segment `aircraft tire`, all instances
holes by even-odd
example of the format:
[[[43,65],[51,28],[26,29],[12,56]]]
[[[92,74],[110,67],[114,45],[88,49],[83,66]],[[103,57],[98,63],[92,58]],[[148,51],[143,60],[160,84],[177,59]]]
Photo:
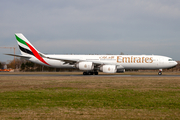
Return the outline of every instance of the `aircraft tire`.
[[[83,72],[83,75],[94,75],[92,74],[97,75],[98,75],[98,72]]]
[[[158,72],[158,75],[162,75],[162,72]]]
[[[92,73],[90,72],[88,72],[88,75],[92,75]]]
[[[94,72],[94,75],[98,75],[98,72]]]

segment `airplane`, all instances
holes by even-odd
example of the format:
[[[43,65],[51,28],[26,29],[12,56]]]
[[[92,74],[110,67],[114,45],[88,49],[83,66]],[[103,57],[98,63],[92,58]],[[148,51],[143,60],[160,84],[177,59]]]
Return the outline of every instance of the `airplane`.
[[[172,58],[164,56],[154,55],[56,55],[44,54],[38,51],[26,38],[22,33],[15,33],[15,35],[21,54],[22,55],[6,54],[7,55],[14,56],[23,58],[32,62],[42,65],[55,68],[77,68],[82,71],[83,71],[83,75],[98,75],[98,72],[111,73],[121,73],[125,72],[125,69],[159,69],[158,75],[162,75],[162,69],[175,67],[178,63],[172,59]]]

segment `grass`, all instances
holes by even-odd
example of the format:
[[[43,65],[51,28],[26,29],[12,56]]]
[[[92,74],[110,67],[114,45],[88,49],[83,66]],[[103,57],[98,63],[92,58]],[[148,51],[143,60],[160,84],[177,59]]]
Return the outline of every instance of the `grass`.
[[[179,96],[179,91],[174,92],[160,91],[153,91],[155,90],[143,92],[125,89],[123,90],[119,89],[95,90],[88,89],[88,90],[84,89],[62,88],[56,88],[56,89],[55,93],[53,89],[39,90],[20,91],[14,92],[8,92],[2,93],[0,94],[1,102],[0,106],[3,108],[18,108],[29,108],[34,109],[36,108],[45,106],[50,108],[53,107],[58,107],[79,108],[84,108],[88,107],[93,108],[119,109],[145,109],[149,110],[156,109],[163,109],[161,110],[170,109],[180,109]]]
[[[113,77],[48,77],[35,76],[37,77],[13,76],[0,76],[0,119],[180,119],[180,77]]]

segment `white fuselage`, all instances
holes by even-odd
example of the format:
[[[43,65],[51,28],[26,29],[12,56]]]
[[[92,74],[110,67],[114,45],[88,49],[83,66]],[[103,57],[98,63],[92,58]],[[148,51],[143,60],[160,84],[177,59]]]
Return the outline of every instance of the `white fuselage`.
[[[151,55],[46,55],[46,57],[48,57],[56,59],[61,58],[71,60],[75,60],[79,62],[83,62],[84,61],[88,62],[92,62],[96,64],[107,65],[116,65],[125,69],[160,69],[169,68],[174,66],[177,65],[177,62],[172,60],[173,59],[165,56]],[[39,61],[37,58],[33,57],[30,59],[29,59],[30,61],[35,62],[39,64],[45,65],[50,67],[61,68],[74,68],[74,65],[67,64],[63,64],[66,63],[60,60],[56,60],[45,58],[43,59],[50,65],[47,65]]]
[[[98,71],[103,71],[101,72],[108,73],[125,72],[125,69],[159,69],[159,73],[157,74],[161,75],[162,73],[161,74],[162,69],[174,67],[178,63],[171,58],[163,56],[153,55],[47,55],[40,52],[28,41],[22,33],[16,33],[15,35],[21,54],[22,55],[7,54],[7,55],[19,57],[26,59],[35,63],[50,67],[59,68],[77,68],[80,70],[84,71],[82,75],[98,75]]]

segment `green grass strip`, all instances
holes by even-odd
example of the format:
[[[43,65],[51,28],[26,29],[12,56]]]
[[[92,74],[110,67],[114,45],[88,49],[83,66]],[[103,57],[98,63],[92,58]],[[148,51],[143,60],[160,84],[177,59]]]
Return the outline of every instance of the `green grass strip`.
[[[37,90],[22,91],[6,92],[0,93],[0,109],[7,108],[28,108],[49,107],[59,107],[80,108],[102,108],[123,109],[146,109],[150,110],[155,109],[180,109],[180,92],[176,91],[153,91],[153,90],[142,92],[143,91],[138,91],[127,89],[94,89],[96,90],[88,89],[82,89],[62,88],[57,88],[53,89]]]

